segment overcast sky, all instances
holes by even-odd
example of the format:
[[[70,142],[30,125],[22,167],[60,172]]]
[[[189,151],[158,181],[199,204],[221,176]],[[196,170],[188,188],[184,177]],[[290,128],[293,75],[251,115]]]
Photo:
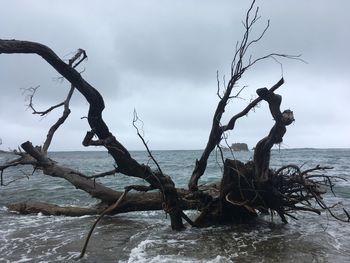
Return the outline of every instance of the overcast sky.
[[[211,1],[195,0],[94,1],[48,1],[34,0],[20,1],[1,1],[0,18],[0,38],[36,41],[49,46],[62,58],[67,60],[77,48],[85,49],[89,58],[82,66],[84,78],[102,93],[106,106],[103,116],[114,135],[130,150],[144,149],[132,125],[133,111],[135,107],[144,124],[145,137],[152,149],[203,149],[206,144],[211,124],[211,119],[218,100],[216,93],[216,71],[227,79],[236,41],[241,39],[243,32],[242,22],[250,3],[246,0]],[[289,126],[281,148],[312,147],[350,147],[350,124],[349,111],[350,89],[350,29],[350,0],[327,1],[323,0],[271,0],[258,2],[261,18],[252,36],[258,35],[269,18],[271,25],[264,38],[249,51],[252,56],[257,57],[273,52],[292,54],[301,54],[308,64],[290,60],[282,60],[285,83],[277,92],[283,96],[282,109],[290,109],[294,111],[296,122]],[[61,109],[45,118],[32,115],[26,108],[22,89],[41,85],[34,103],[39,110],[61,101],[70,89],[67,81],[57,81],[58,74],[40,57],[33,55],[0,55],[0,137],[3,143],[1,149],[15,148],[28,139],[37,145],[43,144],[48,129],[61,113]],[[81,141],[89,128],[86,119],[80,118],[87,115],[88,106],[84,98],[76,91],[71,104],[72,114],[56,135],[50,150],[84,150]],[[282,74],[280,66],[272,60],[266,60],[248,71],[238,84],[248,86],[241,95],[246,100],[234,100],[228,106],[224,116],[224,122],[244,108],[255,95],[255,89],[263,87],[269,87],[278,81]],[[246,142],[251,148],[268,133],[273,124],[267,105],[263,103],[256,111],[239,120],[234,131],[230,132],[228,142]]]

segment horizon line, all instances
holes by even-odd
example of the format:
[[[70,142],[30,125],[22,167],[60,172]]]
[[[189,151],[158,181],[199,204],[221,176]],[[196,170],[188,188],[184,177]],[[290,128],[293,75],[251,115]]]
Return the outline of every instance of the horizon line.
[[[281,149],[276,148],[270,149],[273,150],[278,150],[276,151],[283,150],[345,150],[349,149],[350,151],[350,147],[292,147],[290,148],[279,148]],[[91,150],[88,149],[84,150],[54,150],[48,151],[49,153],[62,152],[105,152],[108,150],[106,149],[97,149]],[[166,151],[202,151],[205,149],[153,149],[155,150],[151,150],[151,152],[154,151],[159,151],[157,152]],[[132,152],[147,152],[147,150],[145,149],[133,149],[128,151]],[[12,153],[13,151],[6,150],[0,149],[0,153]],[[247,151],[233,151],[236,152],[253,152],[254,150],[255,149],[250,149]]]

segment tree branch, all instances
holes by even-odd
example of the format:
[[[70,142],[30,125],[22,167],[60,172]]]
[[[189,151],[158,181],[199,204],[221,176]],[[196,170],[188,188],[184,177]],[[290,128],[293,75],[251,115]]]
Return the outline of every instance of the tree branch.
[[[294,120],[294,116],[292,111],[286,110],[281,114],[280,108],[282,97],[265,88],[256,90],[260,98],[268,102],[271,113],[275,121],[275,124],[272,128],[268,136],[267,136],[258,142],[255,148],[254,155],[255,174],[256,178],[255,179],[261,182],[267,181],[269,176],[269,172],[270,152],[274,144],[278,144],[282,142],[284,135],[286,131],[286,126],[290,125]]]
[[[259,19],[258,13],[259,9],[258,6],[252,14],[256,0],[253,0],[246,14],[243,24],[245,31],[241,41],[237,43],[235,53],[231,63],[231,78],[227,85],[227,86],[223,95],[219,95],[219,88],[217,88],[217,95],[219,96],[220,100],[215,111],[213,118],[212,125],[207,144],[199,160],[197,159],[195,163],[195,166],[188,184],[189,189],[192,191],[198,190],[198,180],[204,173],[207,166],[207,161],[210,154],[221,141],[223,132],[233,129],[236,120],[241,117],[247,114],[260,100],[255,100],[242,112],[232,118],[228,125],[221,127],[220,122],[226,106],[230,98],[235,97],[236,96],[231,96],[231,92],[246,71],[256,63],[271,57],[279,56],[280,57],[297,59],[298,56],[289,55],[274,53],[256,59],[252,61],[251,55],[246,63],[245,56],[249,48],[262,39],[269,27],[269,20],[266,26],[257,38],[250,40],[250,34],[254,25]],[[277,89],[283,83],[282,79],[282,83],[276,86]]]
[[[227,125],[219,126],[215,124],[215,129],[213,129],[214,125],[214,120],[213,122],[213,126],[209,137],[208,142],[204,150],[200,159],[196,160],[195,167],[192,174],[189,184],[189,189],[193,191],[198,190],[198,180],[204,173],[210,153],[214,150],[217,145],[219,145],[223,137],[223,133],[229,130],[234,129],[236,121],[240,118],[243,117],[263,99],[259,97],[253,101],[242,111],[231,118]],[[282,77],[276,84],[269,89],[272,92],[279,88],[284,82],[284,80]],[[224,113],[224,107],[221,112]]]
[[[87,100],[89,104],[88,121],[92,130],[104,144],[104,145],[115,161],[121,173],[130,176],[138,177],[147,181],[151,186],[161,190],[166,197],[165,205],[170,213],[171,224],[173,229],[179,230],[184,228],[182,221],[180,204],[176,190],[170,177],[154,173],[151,170],[148,166],[139,164],[135,159],[133,159],[128,151],[112,134],[101,116],[105,106],[104,101],[100,93],[81,77],[80,73],[70,66],[65,63],[48,47],[39,43],[25,41],[11,40],[0,40],[0,53],[11,54],[16,53],[37,54],[44,59],[76,88]],[[156,178],[151,174],[156,174]]]

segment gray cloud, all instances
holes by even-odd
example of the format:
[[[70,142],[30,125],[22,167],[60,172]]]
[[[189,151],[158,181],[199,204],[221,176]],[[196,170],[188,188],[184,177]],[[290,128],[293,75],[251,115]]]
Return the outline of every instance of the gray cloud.
[[[133,108],[137,109],[145,124],[146,137],[153,149],[199,149],[205,146],[210,127],[211,118],[217,102],[216,91],[216,70],[227,76],[236,41],[241,38],[243,30],[241,22],[249,5],[248,1],[161,1],[157,0],[147,1],[38,1],[6,1],[0,11],[0,37],[37,41],[48,45],[60,56],[67,59],[76,48],[85,48],[90,59],[81,68],[85,67],[84,77],[103,94],[106,101],[104,116],[111,129],[126,146],[132,149],[143,149],[131,124]],[[283,98],[283,108],[290,108],[295,112],[296,122],[289,128],[285,138],[285,147],[350,147],[349,133],[350,125],[346,120],[347,102],[350,97],[349,87],[350,81],[348,60],[350,53],[348,46],[350,35],[347,27],[350,23],[348,13],[350,2],[345,0],[329,1],[259,1],[261,19],[252,35],[257,35],[270,18],[271,25],[264,38],[250,51],[254,58],[272,52],[295,54],[301,53],[308,64],[283,60],[283,72],[286,82],[279,91]],[[0,55],[0,115],[2,147],[15,147],[29,138],[39,144],[44,140],[46,130],[58,115],[52,114],[43,120],[33,117],[25,108],[20,88],[41,85],[36,101],[36,106],[44,108],[63,99],[69,87],[68,82],[58,83],[53,80],[58,74],[38,57],[31,55]],[[56,137],[51,149],[62,150],[81,149],[80,143],[89,126],[80,117],[86,115],[87,105],[84,99],[76,93],[72,102],[72,115]],[[250,85],[244,92],[245,101],[234,101],[228,106],[224,120],[226,121],[248,103],[256,88],[273,85],[281,76],[280,66],[271,60],[257,65],[240,81],[241,85]],[[268,132],[273,123],[266,104],[237,123],[237,130],[231,132],[229,142],[246,141],[251,147]]]

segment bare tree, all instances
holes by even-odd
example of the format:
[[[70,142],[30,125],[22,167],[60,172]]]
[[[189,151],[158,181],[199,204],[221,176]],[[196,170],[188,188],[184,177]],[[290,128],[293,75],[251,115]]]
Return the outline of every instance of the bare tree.
[[[261,97],[257,98],[238,114],[234,115],[226,125],[221,125],[221,120],[230,99],[237,98],[245,87],[245,86],[232,95],[234,88],[238,86],[238,83],[244,73],[257,63],[270,58],[276,60],[277,57],[301,60],[299,55],[295,56],[291,55],[272,53],[254,59],[251,55],[248,55],[249,49],[262,39],[270,24],[268,21],[263,31],[255,38],[251,39],[251,33],[259,18],[258,14],[259,10],[259,7],[254,8],[255,4],[254,0],[247,12],[243,25],[245,30],[242,40],[236,44],[236,48],[231,65],[230,79],[223,91],[223,95],[220,95],[220,86],[218,80],[218,87],[217,94],[220,99],[213,117],[212,125],[207,144],[199,160],[196,160],[195,166],[189,184],[189,189],[193,191],[197,191],[198,180],[203,175],[207,165],[207,161],[211,152],[219,145],[223,137],[223,132],[235,129],[235,124],[238,119],[247,115],[249,111],[253,109],[262,99]],[[272,92],[279,88],[284,82],[282,78],[269,90]]]
[[[294,165],[285,166],[273,171],[269,166],[271,148],[276,144],[281,143],[287,126],[294,121],[293,111],[287,110],[281,112],[280,108],[282,100],[281,96],[274,93],[284,82],[283,78],[269,89],[263,88],[257,90],[258,98],[249,103],[242,111],[232,116],[228,123],[223,125],[221,121],[226,107],[230,100],[239,96],[244,87],[233,93],[243,74],[257,63],[270,58],[287,58],[300,60],[299,56],[272,53],[256,58],[249,56],[249,49],[262,39],[269,26],[269,21],[258,37],[252,39],[250,35],[258,19],[258,9],[253,1],[243,22],[245,31],[242,40],[237,43],[231,66],[230,80],[222,90],[218,87],[217,94],[220,99],[214,114],[208,141],[200,159],[195,161],[195,167],[189,181],[189,189],[177,189],[171,177],[162,172],[161,165],[156,161],[139,131],[137,125],[138,117],[135,112],[133,124],[156,166],[154,170],[148,165],[138,163],[112,133],[102,117],[102,113],[105,107],[101,94],[83,78],[76,68],[88,55],[80,48],[67,64],[62,60],[48,47],[39,43],[15,40],[0,40],[0,54],[37,54],[72,84],[65,100],[43,111],[37,111],[33,105],[33,99],[36,89],[32,89],[29,98],[29,106],[35,114],[43,116],[58,108],[63,107],[62,116],[50,128],[43,146],[33,146],[31,142],[24,142],[21,146],[24,151],[20,150],[15,152],[19,157],[0,166],[2,186],[4,172],[7,168],[20,165],[31,165],[34,170],[40,170],[46,175],[65,179],[77,188],[86,192],[101,201],[101,205],[96,208],[79,208],[65,207],[37,202],[27,202],[10,205],[9,209],[24,213],[37,213],[74,216],[86,214],[100,214],[89,234],[81,255],[83,256],[90,236],[95,225],[106,214],[114,214],[134,211],[163,210],[170,215],[170,223],[173,230],[180,230],[185,227],[183,219],[194,227],[204,227],[209,225],[248,220],[257,216],[256,211],[277,211],[283,222],[287,223],[286,216],[294,217],[291,213],[295,211],[309,211],[317,213],[327,209],[336,219],[349,222],[349,214],[345,211],[344,217],[335,216],[322,198],[323,191],[321,186],[333,187],[332,177],[313,173],[317,171],[324,171],[331,168],[318,166],[304,171]],[[91,145],[105,147],[115,162],[115,167],[108,171],[91,176],[58,164],[46,155],[56,130],[64,123],[70,114],[69,103],[75,89],[84,96],[89,104],[87,119],[91,129],[85,135],[82,144],[87,147]],[[257,143],[254,154],[254,160],[245,164],[237,160],[224,159],[224,171],[222,179],[218,178],[219,183],[198,187],[198,181],[205,171],[209,156],[215,147],[219,147],[225,132],[234,129],[237,120],[244,116],[261,101],[267,101],[275,123],[269,134]],[[120,173],[145,180],[148,185],[131,185],[126,187],[124,192],[115,191],[95,181],[96,178],[112,175]],[[201,210],[200,215],[193,223],[183,211],[189,209]],[[317,204],[318,209],[311,205],[311,201]]]

